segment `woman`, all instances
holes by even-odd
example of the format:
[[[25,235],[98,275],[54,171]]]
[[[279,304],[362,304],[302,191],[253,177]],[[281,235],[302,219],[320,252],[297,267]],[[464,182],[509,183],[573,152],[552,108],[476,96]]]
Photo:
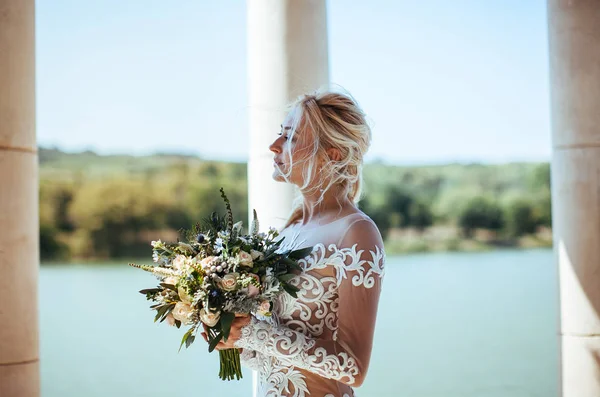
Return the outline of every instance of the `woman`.
[[[304,270],[290,282],[300,289],[297,299],[285,293],[273,308],[273,317],[267,320],[253,317],[236,318],[227,343],[221,342],[216,349],[241,348],[243,362],[259,373],[258,396],[333,397],[354,397],[353,388],[363,384],[369,364],[385,257],[380,233],[371,219],[356,207],[361,189],[363,157],[370,144],[371,134],[363,112],[350,97],[336,92],[302,96],[293,106],[282,124],[281,133],[269,148],[274,154],[274,178],[278,181],[292,183],[300,187],[302,202],[296,207],[281,234],[284,239],[282,249],[313,246],[313,253],[300,262]]]

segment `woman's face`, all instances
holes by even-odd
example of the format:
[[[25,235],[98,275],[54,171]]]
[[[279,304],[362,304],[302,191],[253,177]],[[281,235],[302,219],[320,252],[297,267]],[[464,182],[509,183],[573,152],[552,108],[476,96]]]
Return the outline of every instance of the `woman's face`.
[[[301,121],[297,123],[297,129],[292,135],[292,130],[294,127],[294,122],[297,118],[300,109],[296,107],[289,112],[282,123],[279,137],[270,145],[269,149],[273,152],[274,156],[273,168],[274,166],[273,178],[277,181],[285,182],[284,174],[289,177],[288,181],[299,186],[303,186],[304,182],[303,171],[309,159],[313,149],[307,129],[300,129]]]

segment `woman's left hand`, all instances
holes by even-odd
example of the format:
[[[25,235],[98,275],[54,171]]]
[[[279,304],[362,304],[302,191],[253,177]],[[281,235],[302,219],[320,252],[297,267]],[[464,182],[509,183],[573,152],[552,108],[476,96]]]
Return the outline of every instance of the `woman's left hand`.
[[[234,343],[240,339],[241,335],[241,329],[250,323],[251,317],[247,315],[236,315],[236,318],[233,320],[230,331],[229,336],[226,342],[222,339],[215,348],[217,350],[222,350],[235,348]],[[207,328],[205,325],[205,332],[200,333],[208,343]]]

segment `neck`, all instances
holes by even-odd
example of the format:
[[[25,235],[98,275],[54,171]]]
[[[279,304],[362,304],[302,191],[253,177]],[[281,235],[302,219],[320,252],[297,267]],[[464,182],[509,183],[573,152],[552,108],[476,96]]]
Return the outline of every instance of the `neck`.
[[[341,198],[343,191],[338,187],[332,187],[325,192],[323,199],[319,202],[321,192],[319,191],[310,193],[306,192],[302,192],[303,198],[303,213],[302,224],[306,224],[311,220],[321,218],[332,213],[339,212],[348,207],[349,206],[354,206],[354,203],[346,197]]]

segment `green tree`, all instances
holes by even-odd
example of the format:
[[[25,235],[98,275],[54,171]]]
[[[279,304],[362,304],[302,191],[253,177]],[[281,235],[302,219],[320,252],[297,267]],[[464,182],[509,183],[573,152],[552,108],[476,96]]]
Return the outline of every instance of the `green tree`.
[[[390,230],[391,226],[391,219],[385,208],[381,206],[374,205],[373,201],[369,196],[365,196],[359,203],[359,208],[373,220],[377,226],[384,240],[386,239]]]
[[[505,221],[505,229],[509,237],[521,237],[521,236],[535,233],[538,225],[538,221],[536,218],[534,208],[531,202],[522,198],[518,198],[508,203],[504,210]]]
[[[88,242],[81,247],[89,247],[89,252],[78,252],[80,256],[117,257],[148,254],[147,242],[138,241],[138,233],[143,230],[157,229],[164,226],[168,207],[167,203],[156,194],[154,188],[141,181],[131,180],[111,180],[94,182],[83,186],[75,197],[70,213],[71,217],[79,231],[79,238]]]
[[[407,189],[396,186],[392,186],[387,189],[385,197],[385,203],[383,208],[391,218],[393,221],[391,225],[393,227],[409,227],[411,222],[410,216],[411,208],[415,202],[415,197]],[[412,179],[412,174],[408,174]]]
[[[65,244],[58,239],[58,231],[50,225],[42,222],[40,225],[39,237],[40,257],[43,260],[47,260],[62,259],[68,257],[69,253],[68,248]]]
[[[552,206],[551,193],[548,189],[538,194],[534,199],[534,208],[535,216],[537,220],[539,225],[547,227],[552,227]]]
[[[422,202],[415,201],[409,206],[408,217],[410,226],[414,227],[421,231],[430,226],[433,225],[433,215],[431,210],[429,206]]]
[[[502,210],[496,202],[484,196],[479,196],[473,198],[467,202],[460,213],[459,220],[459,225],[462,230],[464,235],[468,237],[472,237],[474,230],[479,228],[497,231],[503,227],[504,223],[503,213]]]

